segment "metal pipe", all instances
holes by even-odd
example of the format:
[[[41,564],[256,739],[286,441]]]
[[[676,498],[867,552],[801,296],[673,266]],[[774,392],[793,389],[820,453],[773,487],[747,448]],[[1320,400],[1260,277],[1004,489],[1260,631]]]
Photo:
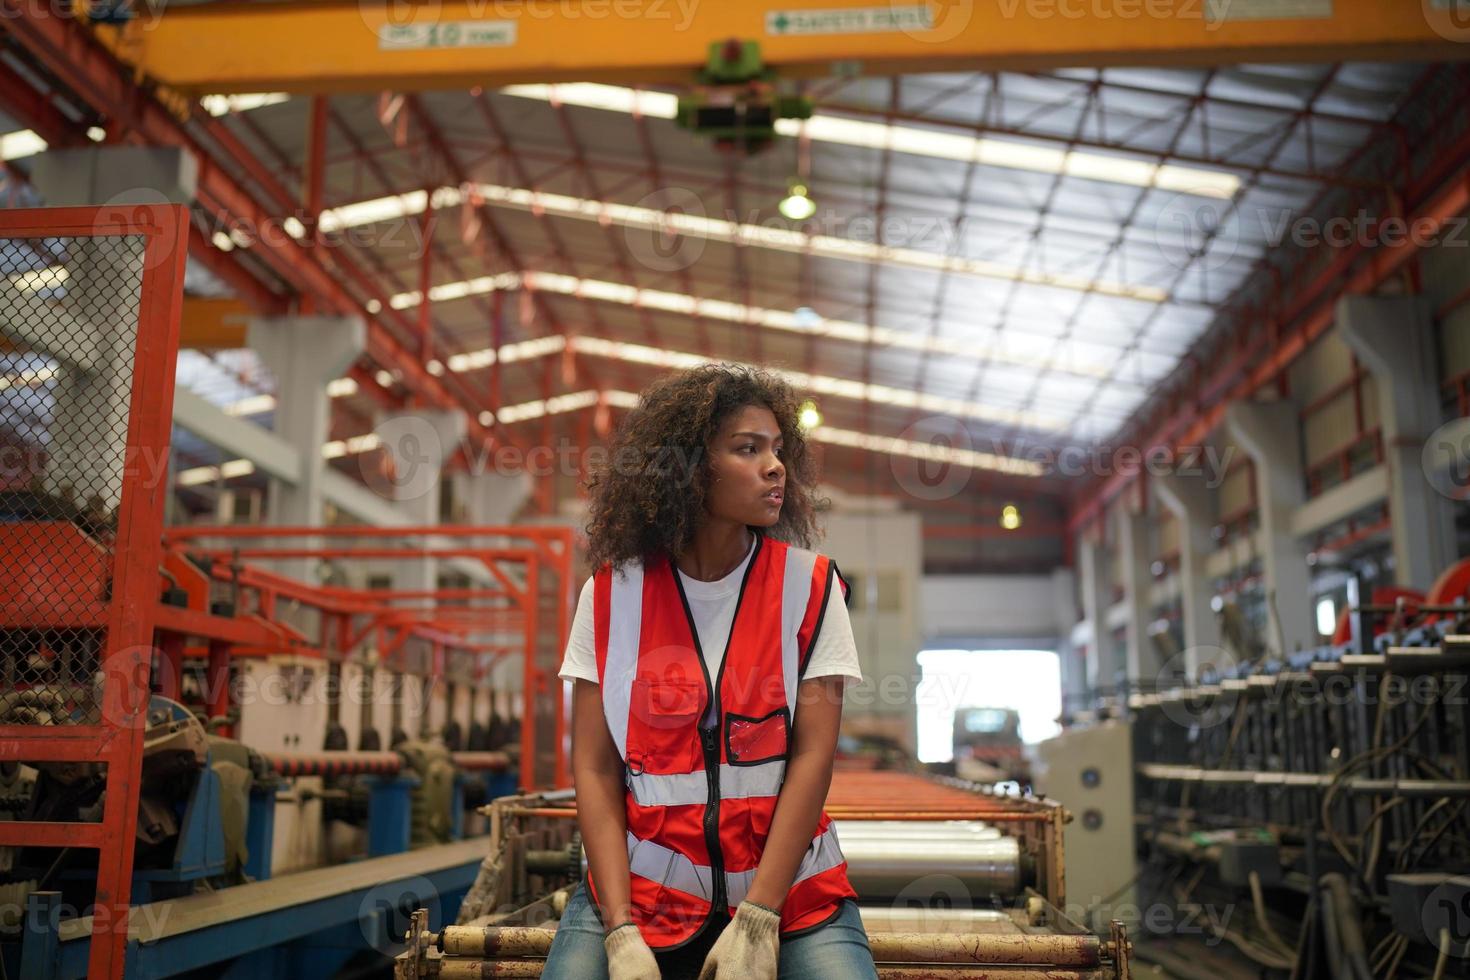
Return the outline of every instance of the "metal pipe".
[[[869,942],[875,962],[888,963],[1097,966],[1102,960],[1102,941],[1095,935],[1053,935],[901,932],[870,934]],[[503,957],[508,961],[546,956],[556,930],[538,927],[492,927],[446,926],[438,940],[446,956]]]
[[[461,751],[451,753],[451,758],[456,768],[466,771],[487,771],[502,772],[506,771],[510,764],[509,756],[504,752],[492,751]]]
[[[877,964],[877,973],[880,980],[1107,980],[1114,975],[1106,969],[1087,969],[1079,970],[1023,967],[998,969],[993,966],[973,967]],[[446,960],[438,962],[438,980],[480,980],[484,978],[533,978],[541,976],[544,960],[485,961],[481,960]]]
[[[1348,792],[1370,794],[1396,794],[1405,796],[1454,797],[1470,796],[1470,781],[1448,780],[1416,780],[1351,777],[1340,780],[1330,773],[1282,772],[1256,772],[1240,770],[1209,770],[1196,767],[1153,764],[1140,764],[1135,768],[1139,775],[1154,780],[1227,785],[1324,789],[1336,783]]]
[[[281,752],[261,753],[263,757],[272,770],[283,776],[318,776],[364,774],[392,775],[397,773],[403,768],[403,759],[395,752],[347,751],[324,751],[313,753],[295,753]]]
[[[881,906],[860,907],[861,918],[865,929],[871,934],[878,932],[913,932],[917,931],[966,933],[1008,926],[1015,928],[1014,921],[1006,911],[989,908],[912,908]]]
[[[1001,835],[1000,830],[981,821],[956,820],[952,821],[935,821],[926,823],[898,821],[874,821],[850,819],[834,820],[839,838],[842,842],[860,837],[873,837],[890,839],[895,835],[909,837],[957,837],[983,839],[993,839]]]
[[[859,894],[873,898],[899,896],[924,885],[921,879],[932,875],[937,889],[941,881],[952,884],[956,881],[973,896],[1010,896],[1018,893],[1020,885],[1020,849],[1018,839],[1007,837],[968,841],[958,837],[929,839],[896,837],[888,840],[860,837],[849,840],[839,832],[838,838],[847,861],[848,878]]]
[[[1014,935],[934,933],[876,933],[868,937],[874,960],[881,963],[899,963],[1082,966],[1098,966],[1102,961],[1102,942],[1096,935]]]

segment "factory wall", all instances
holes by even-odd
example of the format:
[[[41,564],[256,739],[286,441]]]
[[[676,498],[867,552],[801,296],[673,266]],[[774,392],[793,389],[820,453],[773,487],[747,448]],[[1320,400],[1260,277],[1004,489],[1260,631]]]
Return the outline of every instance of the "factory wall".
[[[1017,641],[1051,650],[1070,629],[1076,615],[1068,570],[1059,570],[1051,575],[925,575],[921,582],[921,604],[924,611],[922,641],[925,648],[993,645],[997,641]]]
[[[829,512],[824,521],[825,538],[816,548],[833,559],[852,587],[849,611],[865,683],[847,692],[844,717],[846,730],[885,733],[911,748],[915,747],[914,695],[918,682],[917,654],[921,647],[922,599],[922,524],[918,514],[889,510]]]

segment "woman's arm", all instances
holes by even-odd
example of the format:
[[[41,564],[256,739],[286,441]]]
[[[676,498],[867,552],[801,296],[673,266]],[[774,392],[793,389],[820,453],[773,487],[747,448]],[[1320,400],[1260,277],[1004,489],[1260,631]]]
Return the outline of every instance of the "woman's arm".
[[[801,862],[809,846],[829,788],[841,718],[844,678],[833,675],[803,681],[799,687],[796,719],[793,725],[793,744],[767,842],[745,901],[780,910]]]
[[[592,875],[595,880],[604,928],[609,931],[631,921],[629,868],[627,855],[624,764],[608,729],[602,708],[600,689],[596,683],[578,678],[574,684],[572,765],[577,804],[577,819]]]

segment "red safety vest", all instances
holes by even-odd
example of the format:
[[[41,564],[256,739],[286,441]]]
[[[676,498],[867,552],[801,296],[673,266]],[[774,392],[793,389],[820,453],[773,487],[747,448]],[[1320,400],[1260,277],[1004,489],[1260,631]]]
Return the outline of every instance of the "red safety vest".
[[[747,893],[767,840],[789,753],[797,690],[836,580],[844,600],[846,587],[829,558],[757,534],[718,678],[709,678],[683,588],[672,562],[662,558],[598,571],[593,579],[596,662],[605,717],[627,771],[625,804],[633,918],[650,948],[669,949],[691,940],[706,922],[732,914]],[[855,896],[830,818],[823,812],[782,908],[780,930],[783,936],[821,925],[836,915],[843,899]],[[717,698],[717,725],[702,728],[708,705]]]

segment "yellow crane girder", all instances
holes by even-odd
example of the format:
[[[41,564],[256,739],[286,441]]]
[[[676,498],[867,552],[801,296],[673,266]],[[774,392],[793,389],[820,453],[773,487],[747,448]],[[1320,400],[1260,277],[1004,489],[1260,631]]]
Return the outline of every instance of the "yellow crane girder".
[[[1464,0],[934,0],[912,3],[900,0],[651,0],[433,0],[418,2],[226,3],[144,8],[126,28],[98,27],[119,53],[151,76],[187,94],[277,91],[296,93],[467,88],[529,82],[594,81],[626,84],[684,82],[707,60],[709,44],[734,38],[758,41],[766,64],[787,77],[977,70],[1045,70],[1061,67],[1127,65],[1212,65],[1244,62],[1462,59],[1470,52],[1470,18],[1463,14]]]

